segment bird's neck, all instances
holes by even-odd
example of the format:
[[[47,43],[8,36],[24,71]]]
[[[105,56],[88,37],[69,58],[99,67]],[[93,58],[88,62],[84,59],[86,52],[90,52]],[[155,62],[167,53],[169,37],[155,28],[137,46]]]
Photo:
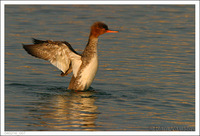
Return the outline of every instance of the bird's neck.
[[[88,56],[89,54],[89,56],[93,54],[93,55],[96,54],[97,54],[97,48],[98,42],[98,38],[90,36],[87,44],[85,49],[83,53],[83,56]]]

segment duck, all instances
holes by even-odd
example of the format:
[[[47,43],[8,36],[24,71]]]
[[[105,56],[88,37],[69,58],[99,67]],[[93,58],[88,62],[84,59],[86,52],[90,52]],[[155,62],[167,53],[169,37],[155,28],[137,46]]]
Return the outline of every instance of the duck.
[[[101,22],[95,22],[91,27],[89,36],[88,41],[84,50],[81,54],[77,53],[68,42],[64,41],[41,40],[40,40],[33,38],[32,37],[33,43],[28,45],[22,44],[23,47],[27,53],[37,58],[42,59],[48,61],[53,65],[57,67],[61,72],[61,76],[66,76],[72,72],[73,74],[68,87],[69,90],[81,91],[85,91],[89,88],[93,81],[98,69],[98,50],[97,52],[98,40],[99,36],[106,33],[117,33],[120,31],[112,30],[108,29],[108,27],[105,23]]]

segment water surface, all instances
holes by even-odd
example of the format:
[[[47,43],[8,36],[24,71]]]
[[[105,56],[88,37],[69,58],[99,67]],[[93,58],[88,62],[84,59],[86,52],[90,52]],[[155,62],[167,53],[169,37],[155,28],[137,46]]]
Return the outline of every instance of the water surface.
[[[42,130],[49,131],[121,131],[125,130],[132,131],[171,130],[181,130],[186,131],[195,129],[195,44],[194,5],[114,5],[50,5],[7,5],[5,8],[5,130],[10,131],[38,131]],[[42,39],[63,40],[68,41],[78,52],[82,52],[87,42],[90,26],[96,21],[103,21],[110,27],[108,28],[121,31],[116,34],[105,34],[99,37],[99,69],[92,85],[93,89],[85,92],[73,92],[66,89],[69,83],[71,76],[65,77],[60,77],[60,71],[55,67],[43,60],[37,59],[27,54],[22,48],[21,43],[27,44],[31,43],[31,37]]]

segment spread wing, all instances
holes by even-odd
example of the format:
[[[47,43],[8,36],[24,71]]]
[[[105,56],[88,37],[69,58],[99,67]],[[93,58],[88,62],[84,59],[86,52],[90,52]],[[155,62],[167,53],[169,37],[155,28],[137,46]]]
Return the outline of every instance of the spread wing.
[[[80,66],[82,62],[81,60],[81,56],[74,50],[68,42],[64,41],[49,41],[51,40],[45,41],[34,39],[33,39],[33,43],[35,44],[29,45],[23,45],[23,48],[31,55],[38,58],[43,59],[48,61],[62,71],[61,75],[63,76],[68,74],[72,72],[73,67],[73,65],[77,63],[77,66]],[[73,73],[74,71],[76,76],[77,70],[73,71]],[[77,69],[76,67],[75,69]]]

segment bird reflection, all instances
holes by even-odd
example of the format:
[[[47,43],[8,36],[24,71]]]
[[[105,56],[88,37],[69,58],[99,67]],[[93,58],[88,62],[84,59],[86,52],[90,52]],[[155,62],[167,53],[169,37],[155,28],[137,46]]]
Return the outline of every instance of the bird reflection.
[[[95,121],[97,118],[98,113],[96,104],[94,105],[96,98],[94,95],[96,93],[93,91],[78,92],[74,92],[70,91],[72,92],[66,92],[66,94],[49,96],[41,99],[43,99],[43,100],[36,104],[35,109],[30,111],[31,116],[36,120],[39,122],[35,123],[29,125],[38,128],[38,127],[43,130],[50,130],[77,131],[83,130],[90,131],[95,131],[97,126],[96,127]]]

